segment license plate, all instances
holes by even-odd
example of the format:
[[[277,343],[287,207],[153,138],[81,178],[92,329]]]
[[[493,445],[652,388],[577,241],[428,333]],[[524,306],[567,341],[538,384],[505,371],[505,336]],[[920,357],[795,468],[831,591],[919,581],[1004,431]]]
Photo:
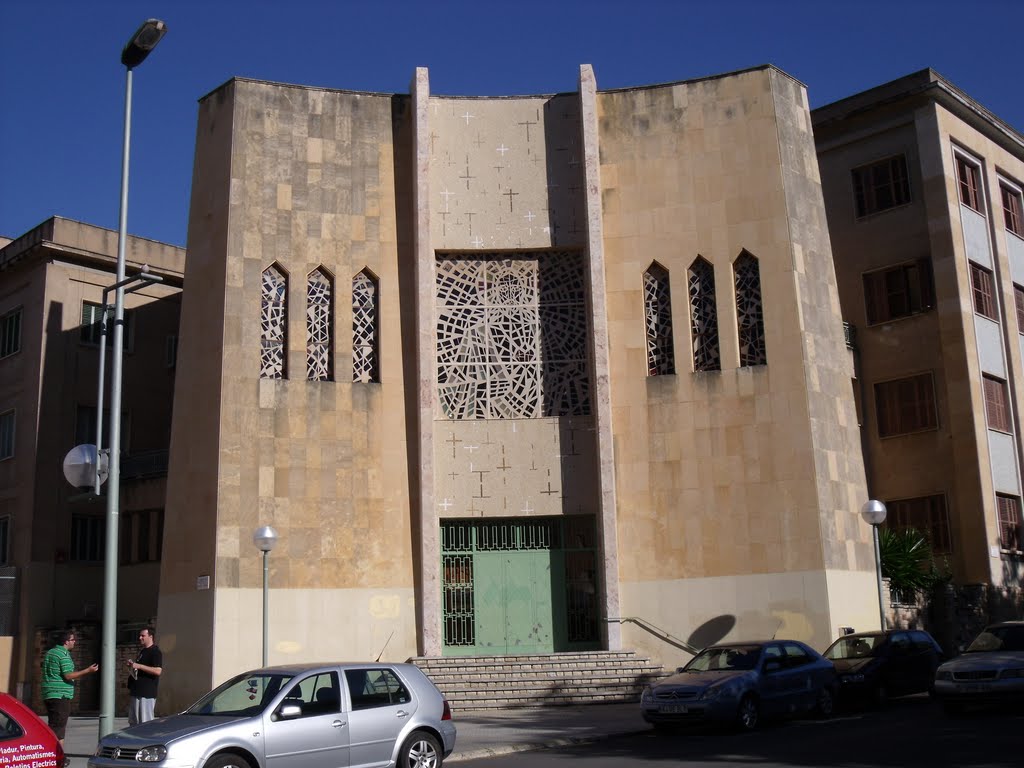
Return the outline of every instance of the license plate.
[[[663,714],[687,714],[687,707],[684,705],[677,705],[664,705],[659,708],[659,712]]]
[[[970,684],[960,684],[956,687],[958,691],[964,693],[984,693],[990,691],[990,685],[986,683],[972,683]]]

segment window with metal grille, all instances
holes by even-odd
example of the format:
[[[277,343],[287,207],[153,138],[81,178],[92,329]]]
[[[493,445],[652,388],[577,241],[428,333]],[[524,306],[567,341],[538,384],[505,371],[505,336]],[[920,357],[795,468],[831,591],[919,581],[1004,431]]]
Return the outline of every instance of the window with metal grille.
[[[999,527],[1000,545],[1003,550],[1020,551],[1022,546],[1021,533],[1021,507],[1019,498],[1006,495],[997,495],[997,503]]]
[[[105,547],[105,521],[103,517],[99,516],[79,514],[72,514],[70,558],[72,561],[97,562],[102,560]]]
[[[21,324],[22,308],[18,307],[0,317],[0,358],[8,357],[20,351],[21,333]]]
[[[993,273],[989,270],[971,262],[970,267],[971,282],[974,308],[976,313],[993,320],[998,320],[995,303]]]
[[[15,437],[15,410],[10,410],[0,414],[0,460],[11,458],[14,456]]]
[[[960,199],[961,203],[978,212],[983,213],[983,201],[981,193],[980,176],[980,167],[963,156],[956,154],[956,168]]]
[[[352,279],[352,328],[353,366],[352,381],[360,383],[380,383],[379,341],[379,288],[377,279],[367,270],[363,270]]]
[[[886,437],[937,428],[937,417],[932,373],[925,373],[910,377],[877,383],[874,388],[879,436]]]
[[[644,308],[647,352],[648,376],[675,374],[670,284],[668,271],[654,262],[643,275]]]
[[[934,304],[931,261],[927,258],[871,272],[863,275],[863,283],[867,321],[869,325],[882,323],[928,311]]]
[[[1022,195],[1020,190],[1003,182],[1000,186],[1004,216],[1005,229],[1020,237],[1024,237],[1024,220],[1022,220]]]
[[[327,272],[321,266],[307,276],[307,315],[306,319],[307,337],[307,380],[328,381],[333,380],[333,282]]]
[[[899,206],[910,202],[911,198],[906,159],[904,155],[897,155],[852,170],[856,213],[858,218]]]
[[[764,329],[762,298],[758,259],[747,251],[743,251],[734,263],[735,293],[740,364],[741,367],[767,365]]]
[[[716,371],[721,369],[715,290],[714,267],[702,257],[698,257],[691,265],[688,271],[688,292],[690,304],[694,371]]]
[[[1008,433],[1012,432],[1006,383],[1005,381],[986,374],[983,378],[987,424],[990,429]]]
[[[951,540],[945,494],[936,494],[931,496],[885,501],[888,513],[885,525],[895,530],[913,529],[926,536],[934,554],[948,554],[952,552]]]
[[[260,378],[273,379],[283,379],[287,377],[287,362],[286,358],[287,338],[287,275],[276,265],[272,265],[262,272],[261,293],[261,359]]]

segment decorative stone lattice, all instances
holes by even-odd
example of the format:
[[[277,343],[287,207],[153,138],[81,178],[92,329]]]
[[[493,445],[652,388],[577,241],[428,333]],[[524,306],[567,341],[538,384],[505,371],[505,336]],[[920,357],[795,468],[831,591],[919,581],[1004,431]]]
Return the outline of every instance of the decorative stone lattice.
[[[648,369],[648,376],[675,374],[670,287],[668,272],[658,264],[653,264],[643,275],[644,299]]]
[[[590,399],[586,346],[585,282],[581,254],[563,251],[513,255],[485,254],[471,258],[441,255],[437,261],[437,374],[439,402],[443,415],[454,420],[546,417],[590,414]]]
[[[688,271],[688,289],[690,302],[694,365],[695,371],[712,371],[721,369],[716,304],[714,271],[711,264],[701,257],[693,262]]]
[[[764,331],[761,291],[758,260],[744,250],[734,263],[735,285],[740,363],[741,367],[767,364]]]
[[[321,269],[317,269],[308,276],[307,287],[306,347],[307,351],[307,379],[313,381],[329,381],[332,377],[332,283],[328,275]]]
[[[364,271],[354,277],[352,283],[353,347],[353,382],[367,383],[379,382],[378,325],[378,288],[376,280]]]
[[[261,378],[282,379],[286,377],[286,315],[287,311],[286,300],[287,276],[273,264],[262,272],[261,331]]]

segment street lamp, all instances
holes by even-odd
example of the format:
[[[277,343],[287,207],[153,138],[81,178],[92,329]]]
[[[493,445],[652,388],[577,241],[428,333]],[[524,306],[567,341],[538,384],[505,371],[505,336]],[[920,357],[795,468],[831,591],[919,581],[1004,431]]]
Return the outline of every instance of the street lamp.
[[[262,596],[263,600],[262,621],[262,666],[266,668],[268,661],[268,574],[268,555],[277,543],[278,535],[272,526],[264,526],[256,530],[253,536],[254,545],[263,552],[263,583]]]
[[[101,665],[101,709],[99,721],[99,734],[101,738],[113,731],[113,721],[115,698],[118,542],[121,415],[125,257],[126,249],[132,81],[132,70],[144,60],[167,32],[165,22],[150,18],[142,24],[122,49],[121,62],[126,68],[126,81],[117,261],[111,372],[110,437],[108,463],[109,481],[106,512],[106,538],[104,580],[104,602]]]
[[[878,527],[885,521],[887,512],[886,504],[877,500],[869,500],[862,506],[861,515],[865,522],[872,526],[876,571],[876,576],[879,604],[880,626],[882,630],[886,630],[886,621],[883,597],[883,587]]]

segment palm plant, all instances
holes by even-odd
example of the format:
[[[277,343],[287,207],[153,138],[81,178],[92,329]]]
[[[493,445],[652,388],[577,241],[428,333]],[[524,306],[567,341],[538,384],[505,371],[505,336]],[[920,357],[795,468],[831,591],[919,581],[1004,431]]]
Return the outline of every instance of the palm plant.
[[[931,546],[924,535],[912,528],[894,530],[889,528],[883,528],[879,531],[880,537],[879,543],[882,575],[890,579],[890,588],[893,593],[905,599],[910,599],[922,592],[928,591],[937,584],[948,579],[948,575],[936,565]]]

